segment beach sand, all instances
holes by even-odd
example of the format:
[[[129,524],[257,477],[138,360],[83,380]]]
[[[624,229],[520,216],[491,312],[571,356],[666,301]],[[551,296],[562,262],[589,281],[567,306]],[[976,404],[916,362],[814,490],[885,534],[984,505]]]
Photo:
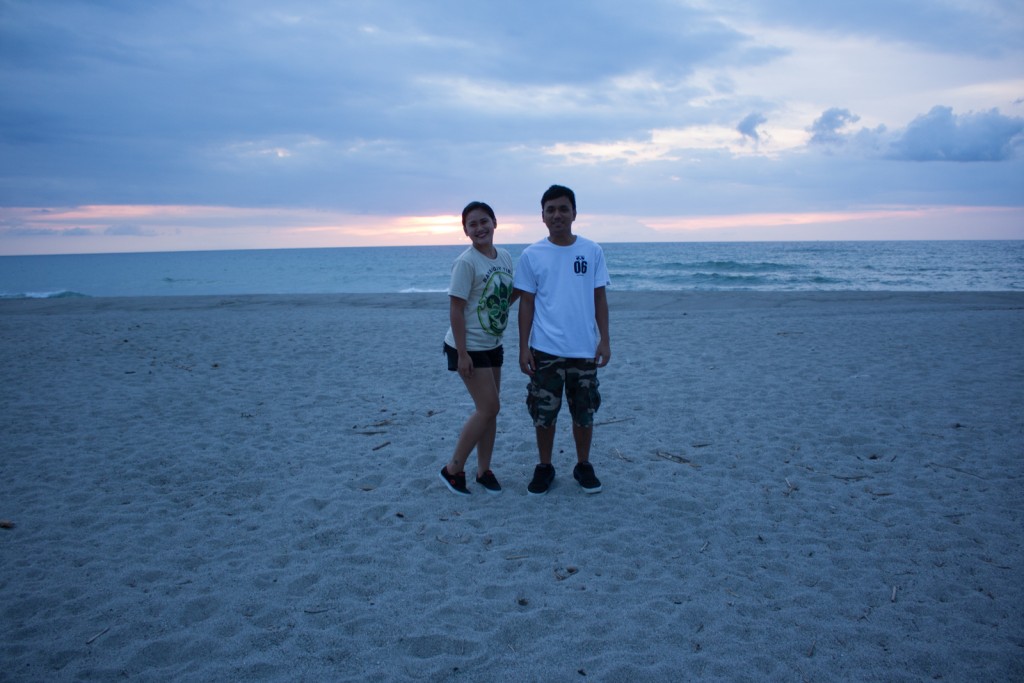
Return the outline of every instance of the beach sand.
[[[0,527],[0,680],[555,681],[777,680],[796,681],[1024,681],[1024,293],[610,293],[612,363],[603,370],[592,460],[605,491],[586,496],[572,479],[573,447],[565,419],[556,444],[557,483],[546,497],[526,496],[536,454],[513,323],[509,332],[494,469],[506,491],[455,497],[437,479],[472,404],[440,352],[448,311],[444,294],[0,300],[2,371]]]

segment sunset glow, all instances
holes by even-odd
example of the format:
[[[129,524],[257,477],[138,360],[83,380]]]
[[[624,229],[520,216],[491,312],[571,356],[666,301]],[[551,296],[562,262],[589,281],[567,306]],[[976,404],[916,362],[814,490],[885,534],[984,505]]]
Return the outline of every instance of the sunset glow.
[[[311,210],[159,205],[99,205],[54,209],[0,208],[0,223],[8,227],[6,239],[0,243],[0,255],[234,249],[299,248],[460,244],[465,242],[459,215],[407,216],[366,216]],[[978,239],[1014,239],[1024,224],[1024,211],[1012,207],[891,207],[838,212],[775,213],[663,217],[633,217],[597,214],[582,214],[577,221],[578,231],[604,241],[722,241],[779,239],[774,229],[789,229],[792,239],[815,239],[809,228],[831,239],[919,239],[925,233],[937,239],[954,239],[959,232],[971,232]],[[546,234],[538,214],[499,216],[497,241],[507,243],[528,243]],[[640,232],[624,228],[632,222],[644,229]],[[840,232],[827,232],[829,225]]]

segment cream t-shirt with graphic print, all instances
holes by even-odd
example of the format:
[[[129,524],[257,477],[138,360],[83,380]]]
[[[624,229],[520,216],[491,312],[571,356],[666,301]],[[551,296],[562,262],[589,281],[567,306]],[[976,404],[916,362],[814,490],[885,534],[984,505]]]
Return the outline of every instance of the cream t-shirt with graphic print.
[[[465,300],[466,342],[468,351],[481,351],[493,349],[501,345],[503,334],[508,322],[513,279],[513,262],[509,251],[496,247],[497,256],[492,260],[470,246],[453,261],[448,295]],[[444,341],[451,347],[456,347],[453,330],[449,327]]]

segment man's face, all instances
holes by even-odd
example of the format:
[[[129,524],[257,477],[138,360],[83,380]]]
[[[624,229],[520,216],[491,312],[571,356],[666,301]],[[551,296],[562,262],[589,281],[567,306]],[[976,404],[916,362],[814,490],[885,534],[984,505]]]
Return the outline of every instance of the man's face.
[[[571,233],[571,226],[576,217],[576,214],[568,197],[560,197],[545,202],[542,208],[542,219],[552,236]]]

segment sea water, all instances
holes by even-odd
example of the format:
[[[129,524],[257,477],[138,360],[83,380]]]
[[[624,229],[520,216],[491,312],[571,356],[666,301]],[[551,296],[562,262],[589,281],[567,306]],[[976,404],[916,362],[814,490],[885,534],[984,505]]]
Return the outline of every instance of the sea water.
[[[1024,241],[909,241],[873,242],[603,243],[614,291],[746,290],[750,291],[873,290],[912,291],[993,291],[1024,290]],[[445,292],[452,260],[467,246],[442,246],[338,248],[24,256],[0,256],[0,298],[80,296],[84,297],[268,294]],[[516,260],[525,245],[504,245]]]

